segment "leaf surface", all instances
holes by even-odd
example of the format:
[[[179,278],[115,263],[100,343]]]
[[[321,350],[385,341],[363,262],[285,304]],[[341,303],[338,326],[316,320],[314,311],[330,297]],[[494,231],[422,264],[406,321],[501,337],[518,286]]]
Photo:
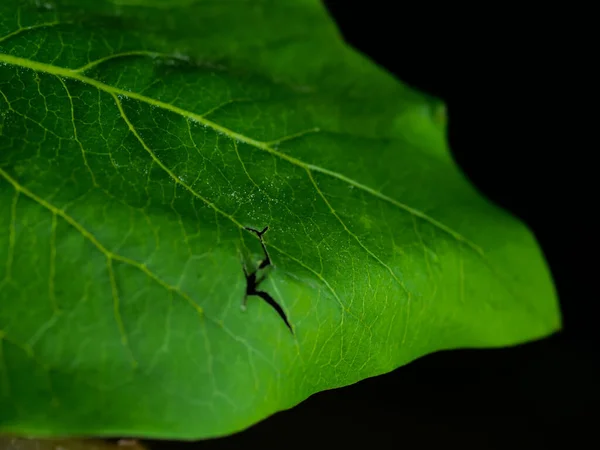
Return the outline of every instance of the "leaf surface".
[[[0,7],[0,204],[0,430],[37,435],[118,435],[199,439],[238,431],[321,390],[342,386],[391,370],[425,354],[447,348],[507,346],[546,336],[561,327],[556,297],[543,257],[531,233],[512,216],[488,202],[471,186],[452,161],[446,144],[444,109],[440,102],[410,89],[345,45],[319,1],[251,2],[128,0],[33,2],[3,1]],[[248,286],[243,268],[265,278],[259,287],[281,306],[294,330],[292,334],[276,311],[257,295],[248,296],[245,312],[241,307]],[[269,226],[263,237],[272,265],[259,267],[264,255],[256,231]]]

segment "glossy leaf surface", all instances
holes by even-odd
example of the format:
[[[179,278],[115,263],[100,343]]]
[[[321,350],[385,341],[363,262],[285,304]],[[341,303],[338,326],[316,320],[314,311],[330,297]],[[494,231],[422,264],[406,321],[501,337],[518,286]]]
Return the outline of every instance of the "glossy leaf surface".
[[[2,1],[0,8],[0,227],[0,430],[31,434],[127,435],[190,438],[216,436],[240,430],[323,389],[346,385],[393,369],[429,352],[450,348],[504,346],[542,337],[560,328],[560,316],[550,276],[534,238],[521,223],[483,198],[466,180],[451,159],[445,139],[444,105],[407,87],[346,46],[318,1],[252,2],[139,0],[34,2]],[[256,294],[249,297],[245,312],[241,307],[248,286],[243,267],[251,274],[264,258],[258,236],[244,227],[266,228],[263,238],[273,264],[259,270],[260,288],[282,306],[293,329],[292,334],[275,310]]]

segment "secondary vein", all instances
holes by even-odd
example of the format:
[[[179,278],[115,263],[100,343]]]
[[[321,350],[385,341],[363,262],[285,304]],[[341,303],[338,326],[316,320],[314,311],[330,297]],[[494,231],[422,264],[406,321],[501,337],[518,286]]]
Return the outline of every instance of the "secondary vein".
[[[458,241],[463,243],[481,256],[485,255],[481,248],[456,231],[422,212],[337,172],[315,165],[307,163],[284,153],[278,151],[267,142],[260,141],[231,130],[208,119],[203,116],[147,96],[109,85],[81,74],[81,69],[69,69],[6,54],[0,53],[0,62],[79,81],[115,96],[125,96],[174,113],[195,121],[212,129],[216,132],[224,135],[235,141],[242,142],[267,152],[296,166],[333,177],[345,182],[401,209],[429,223]]]

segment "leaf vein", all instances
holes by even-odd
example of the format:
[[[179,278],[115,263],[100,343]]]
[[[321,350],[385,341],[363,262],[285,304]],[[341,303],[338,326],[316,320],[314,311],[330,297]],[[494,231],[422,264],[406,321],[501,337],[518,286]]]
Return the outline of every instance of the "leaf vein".
[[[226,327],[222,321],[216,320],[206,315],[201,307],[188,295],[175,286],[171,286],[159,277],[144,264],[113,252],[106,248],[94,235],[67,213],[63,210],[56,207],[32,192],[9,175],[4,169],[0,168],[0,176],[6,180],[17,192],[22,193],[26,196],[68,223],[90,242],[106,257],[107,261],[115,311],[119,323],[120,314],[118,312],[119,303],[117,286],[112,261],[118,261],[138,269],[151,279],[167,290],[177,293],[181,297],[197,312],[201,319],[204,318],[214,323],[237,342],[241,344],[246,348],[259,356],[273,367],[272,362],[264,355],[253,347],[245,340],[237,336]],[[121,338],[127,342],[122,326],[122,322],[120,322]],[[25,347],[29,355],[33,355],[33,349],[29,345]]]
[[[86,156],[86,152],[81,141],[78,136],[77,131],[75,120],[75,110],[72,96],[66,84],[62,78],[57,76],[64,89],[69,100],[71,112],[71,119],[73,126],[73,135],[75,140],[78,144],[80,148],[84,164],[90,174],[94,186],[97,187],[99,186],[97,182],[94,174],[89,164]]]
[[[114,96],[123,95],[196,121],[224,135],[270,153],[295,165],[333,177],[352,185],[425,221],[449,235],[456,240],[466,245],[481,256],[485,255],[481,248],[454,230],[421,211],[400,202],[376,190],[354,180],[344,175],[316,165],[307,163],[274,149],[269,143],[257,140],[236,132],[207,119],[203,116],[164,102],[136,93],[105,84],[95,79],[82,75],[74,70],[56,66],[10,55],[0,53],[0,61],[9,64],[77,80],[97,88]],[[285,140],[288,138],[283,138],[278,141]]]
[[[347,233],[353,238],[354,238],[361,248],[362,248],[372,257],[389,272],[393,279],[397,282],[407,295],[410,300],[410,293],[405,286],[404,283],[399,280],[393,270],[376,255],[364,245],[357,235],[352,232],[337,213],[325,196],[317,184],[309,169],[306,169],[309,178],[315,189],[319,195],[326,204],[330,211],[339,222]]]
[[[199,199],[214,210],[230,220],[241,229],[245,227],[235,219],[235,218],[219,208],[213,203],[201,195],[190,186],[178,178],[156,155],[145,142],[126,114],[122,105],[122,103],[115,93],[111,93],[122,117],[130,131],[136,138],[146,152],[149,154],[153,161],[171,177],[175,183],[180,185],[195,197]]]

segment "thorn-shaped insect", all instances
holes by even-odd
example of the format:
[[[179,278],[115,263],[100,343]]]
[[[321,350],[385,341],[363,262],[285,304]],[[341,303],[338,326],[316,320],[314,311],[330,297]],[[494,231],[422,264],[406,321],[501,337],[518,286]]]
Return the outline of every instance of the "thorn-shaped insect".
[[[268,266],[272,266],[270,257],[264,242],[263,237],[264,233],[268,230],[268,226],[261,231],[246,226],[247,230],[252,232],[258,236],[261,245],[264,253],[264,258],[259,264],[257,269],[253,271],[248,271],[245,263],[242,259],[242,265],[246,281],[246,290],[241,308],[246,311],[247,300],[249,296],[256,296],[261,298],[275,310],[279,315],[293,334],[293,330],[282,307],[275,301],[271,295],[264,291],[259,290],[259,286],[266,279],[266,274],[264,273],[258,277],[258,271],[267,268]]]

